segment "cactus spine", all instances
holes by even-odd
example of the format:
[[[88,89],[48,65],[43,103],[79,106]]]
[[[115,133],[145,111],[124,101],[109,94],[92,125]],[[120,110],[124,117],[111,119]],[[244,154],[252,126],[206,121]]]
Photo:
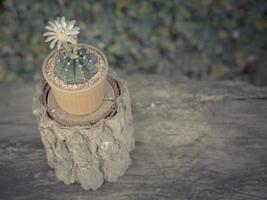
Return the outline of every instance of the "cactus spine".
[[[64,51],[60,51],[58,57],[56,65],[54,69],[54,74],[59,78],[65,83],[68,84],[82,84],[86,82],[97,73],[97,64],[99,61],[98,57],[92,52],[85,48],[82,48],[78,49],[78,50],[76,58],[75,56],[74,58]]]

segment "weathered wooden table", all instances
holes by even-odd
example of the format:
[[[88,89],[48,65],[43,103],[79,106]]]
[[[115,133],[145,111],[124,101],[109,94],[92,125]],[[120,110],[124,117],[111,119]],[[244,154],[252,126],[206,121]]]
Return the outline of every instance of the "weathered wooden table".
[[[226,199],[239,200],[243,199],[250,200],[267,199],[267,88],[258,88],[245,83],[223,82],[206,82],[192,81],[182,77],[168,78],[162,76],[137,74],[130,76],[120,75],[128,81],[133,104],[133,108],[136,144],[135,150],[131,154],[133,161],[131,166],[123,177],[119,178],[116,183],[106,183],[96,191],[83,191],[77,183],[69,186],[57,181],[52,170],[48,167],[44,149],[42,145],[36,123],[31,110],[32,98],[35,88],[35,83],[16,82],[0,84],[0,194],[0,199],[55,200],[82,200],[93,199],[97,200],[124,199],[152,200],[165,199],[188,200],[217,200]]]

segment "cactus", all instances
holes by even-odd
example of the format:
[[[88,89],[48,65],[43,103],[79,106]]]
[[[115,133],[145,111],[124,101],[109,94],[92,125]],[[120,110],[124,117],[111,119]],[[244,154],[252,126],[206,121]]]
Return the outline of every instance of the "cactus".
[[[50,21],[48,26],[45,27],[48,31],[43,34],[43,36],[47,36],[46,42],[50,42],[50,48],[54,48],[56,43],[57,49],[59,49],[63,46],[56,58],[57,60],[55,67],[53,71],[55,76],[62,80],[66,84],[82,84],[86,82],[98,72],[97,65],[99,62],[98,56],[88,49],[83,47],[78,48],[78,39],[77,35],[79,34],[80,27],[74,26],[75,20],[70,21],[66,21],[64,15],[62,18],[58,18],[54,22]]]
[[[64,51],[60,51],[58,57],[56,65],[54,69],[54,74],[65,83],[68,84],[82,84],[86,82],[97,73],[97,66],[96,66],[99,61],[99,60],[96,55],[92,52],[85,48],[79,48],[77,54],[76,58],[71,57],[68,53]]]

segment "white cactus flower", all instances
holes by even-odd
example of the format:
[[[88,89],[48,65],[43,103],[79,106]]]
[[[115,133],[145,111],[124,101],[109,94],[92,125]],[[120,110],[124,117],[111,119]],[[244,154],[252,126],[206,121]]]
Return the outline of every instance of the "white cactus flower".
[[[57,42],[57,49],[59,49],[63,43],[67,43],[76,44],[77,42],[77,36],[79,33],[80,28],[78,26],[74,26],[74,25],[76,21],[75,20],[69,21],[71,22],[66,21],[64,16],[61,18],[59,18],[53,22],[51,21],[47,22],[49,23],[49,25],[45,27],[48,31],[43,34],[43,36],[47,36],[47,40],[46,38],[45,42],[51,42],[50,45],[50,49],[54,48],[54,47]]]

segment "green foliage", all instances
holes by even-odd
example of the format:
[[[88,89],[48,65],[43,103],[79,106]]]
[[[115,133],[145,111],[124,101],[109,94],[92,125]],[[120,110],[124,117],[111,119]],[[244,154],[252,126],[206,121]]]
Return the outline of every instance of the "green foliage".
[[[82,48],[78,50],[78,57],[73,59],[67,54],[63,51],[59,53],[56,67],[54,69],[54,74],[61,79],[64,83],[69,84],[75,84],[84,83],[88,81],[91,77],[97,73],[97,67],[98,59],[96,55],[92,52],[85,48]]]
[[[267,27],[267,0],[172,0],[168,1],[160,0],[143,1],[139,0],[118,0],[106,1],[102,0],[78,1],[61,0],[57,1],[48,0],[44,1],[23,0],[5,0],[2,6],[0,14],[0,65],[3,69],[14,72],[23,71],[28,74],[39,72],[42,61],[49,51],[41,36],[44,31],[44,25],[50,20],[58,16],[65,15],[67,19],[76,19],[78,24],[81,28],[80,41],[92,44],[103,50],[107,56],[111,67],[117,67],[128,72],[143,71],[141,72],[168,74],[182,73],[192,78],[231,79],[240,79],[262,84],[267,84],[266,73],[262,73],[262,69],[266,69]]]

